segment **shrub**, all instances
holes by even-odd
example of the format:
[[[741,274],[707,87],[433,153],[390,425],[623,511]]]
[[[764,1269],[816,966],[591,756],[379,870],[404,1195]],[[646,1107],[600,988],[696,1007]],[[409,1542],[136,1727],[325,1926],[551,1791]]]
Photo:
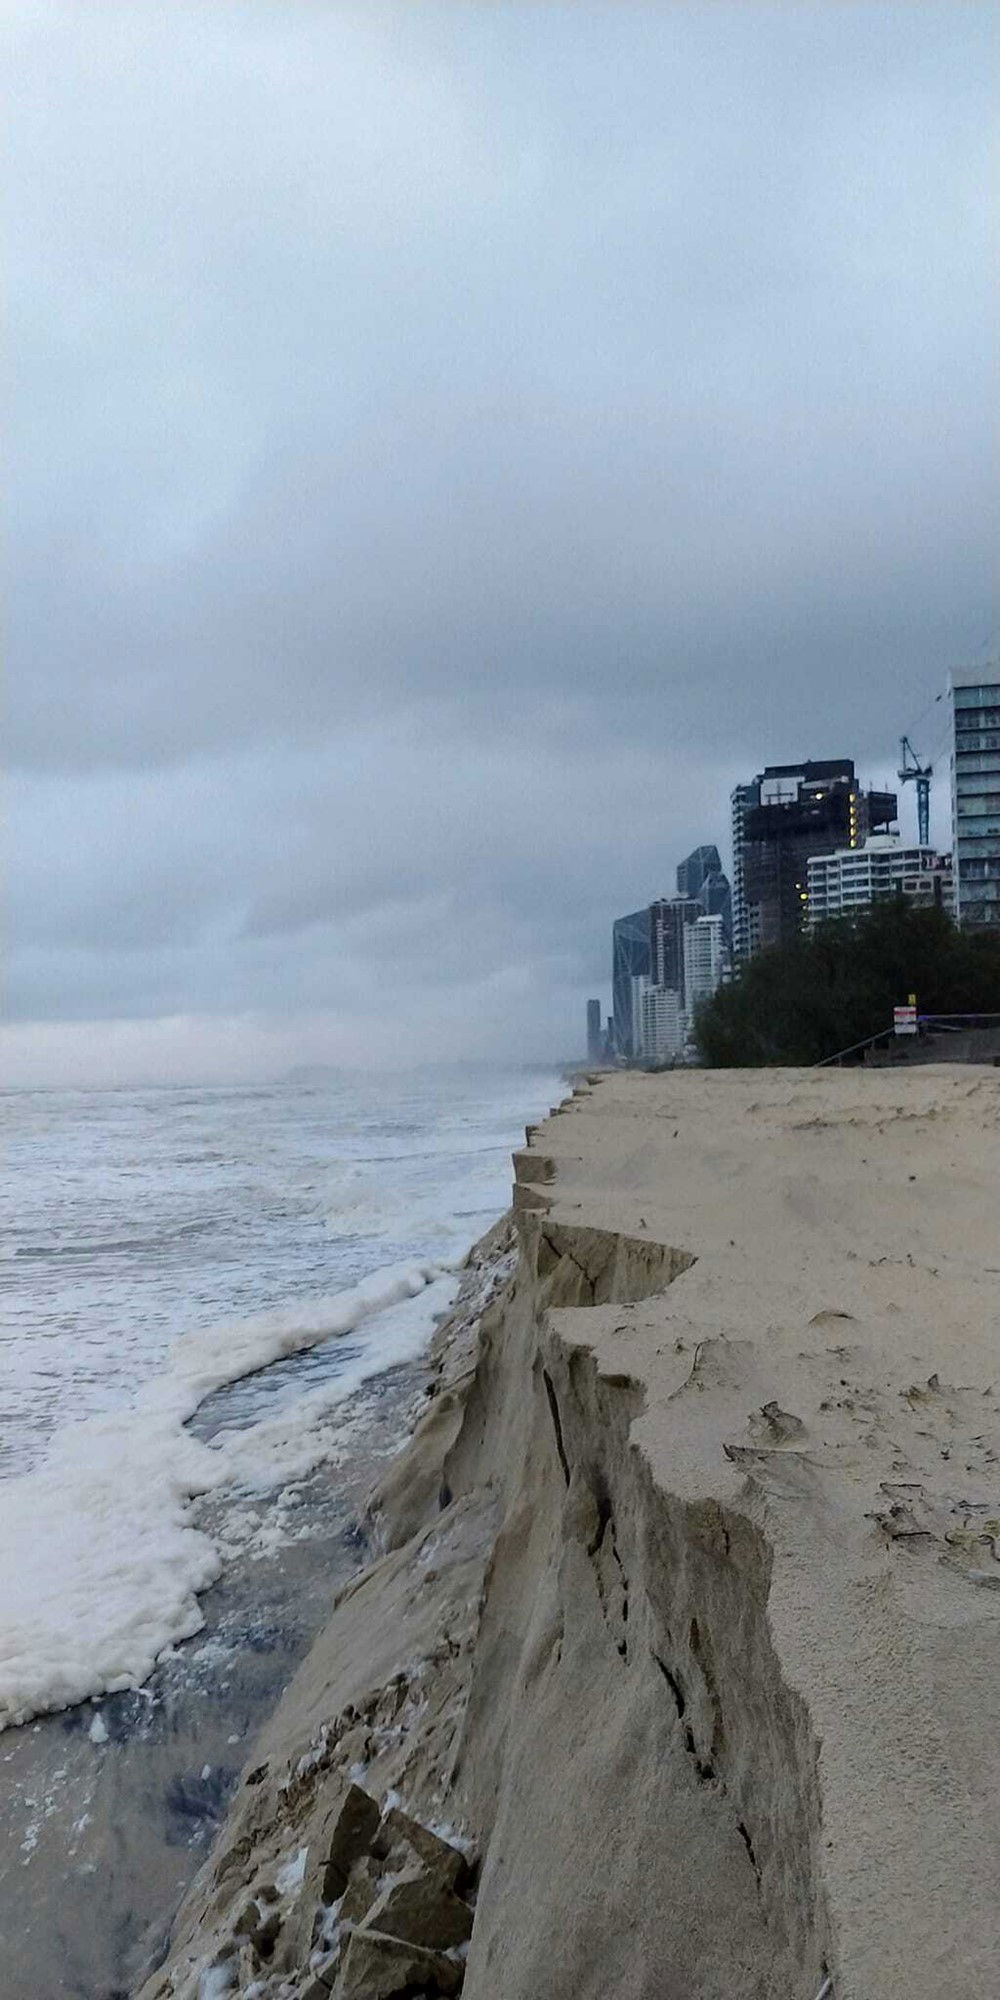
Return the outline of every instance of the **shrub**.
[[[710,1066],[749,1066],[817,1063],[891,1026],[893,1008],[915,991],[922,1013],[1000,1013],[1000,934],[963,932],[939,909],[916,909],[898,900],[875,905],[858,918],[832,921],[786,945],[760,953],[745,964],[732,984],[720,989],[696,1014],[693,1032],[703,1061]]]

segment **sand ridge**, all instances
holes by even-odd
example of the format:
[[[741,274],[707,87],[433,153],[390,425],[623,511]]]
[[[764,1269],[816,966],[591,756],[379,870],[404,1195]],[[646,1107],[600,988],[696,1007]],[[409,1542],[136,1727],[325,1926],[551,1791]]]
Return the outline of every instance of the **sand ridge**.
[[[316,1878],[330,1813],[351,1771],[376,1798],[400,1790],[408,1811],[461,1828],[481,1858],[475,1920],[464,1971],[465,2000],[585,2000],[618,1993],[632,2000],[813,2000],[824,1987],[842,2000],[966,2000],[1000,1989],[1000,1715],[1000,1328],[1000,1081],[992,1072],[937,1066],[913,1070],[618,1075],[580,1086],[515,1156],[518,1261],[497,1271],[492,1297],[441,1337],[439,1391],[378,1499],[387,1553],[347,1592],[265,1736],[265,1776],[241,1795],[218,1853],[178,1923],[174,1954],[147,1994],[185,1996],[225,1953],[237,1897],[296,1840],[307,1848],[303,1907],[284,1915],[273,1960],[251,1968],[262,1996],[305,1993]],[[316,1778],[290,1813],[286,1786],[297,1759],[322,1740]]]

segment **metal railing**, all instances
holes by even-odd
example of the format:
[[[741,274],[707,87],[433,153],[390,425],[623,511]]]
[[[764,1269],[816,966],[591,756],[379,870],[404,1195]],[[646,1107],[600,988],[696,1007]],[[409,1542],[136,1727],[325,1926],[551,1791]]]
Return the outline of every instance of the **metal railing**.
[[[891,1022],[888,1027],[882,1029],[870,1036],[809,1066],[813,1069],[817,1069],[839,1061],[848,1056],[872,1046],[877,1042],[893,1036],[894,1030]]]
[[[1000,1021],[1000,1013],[976,1012],[972,1013],[937,1014],[919,1014],[916,1021],[920,1029],[940,1029],[946,1032],[961,1032],[962,1026],[983,1026]],[[846,1048],[828,1056],[808,1067],[816,1069],[838,1062],[883,1040],[893,1038],[896,1029],[891,1022],[888,1026]]]

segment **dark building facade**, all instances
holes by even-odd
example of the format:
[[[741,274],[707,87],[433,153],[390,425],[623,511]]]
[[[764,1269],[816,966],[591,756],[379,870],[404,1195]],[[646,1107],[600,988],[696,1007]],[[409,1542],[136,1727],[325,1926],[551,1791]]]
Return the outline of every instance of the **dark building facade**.
[[[802,932],[807,914],[807,865],[809,857],[861,845],[870,833],[886,829],[897,817],[896,793],[859,789],[853,759],[838,759],[768,767],[748,785],[737,787],[732,796],[733,854],[733,947],[736,958],[745,959],[761,949],[787,942]]]
[[[589,999],[587,1003],[587,1056],[589,1061],[596,1062],[602,1060],[604,1049],[602,1023],[602,1007],[599,999]]]
[[[705,913],[701,902],[695,897],[679,896],[654,902],[650,908],[650,976],[653,984],[677,991],[682,1009],[685,1004],[685,985],[683,936],[685,927]]]
[[[615,920],[613,927],[613,949],[612,984],[615,1052],[630,1061],[636,1052],[639,1023],[633,1021],[633,979],[642,976],[649,977],[651,968],[651,914],[649,907]]]
[[[677,896],[698,900],[701,914],[722,916],[723,938],[728,948],[732,942],[732,896],[730,882],[723,871],[718,849],[713,845],[704,845],[695,849],[676,869]]]
[[[716,845],[702,845],[692,851],[678,866],[676,872],[677,896],[699,898],[704,883],[710,875],[721,873],[721,859]]]

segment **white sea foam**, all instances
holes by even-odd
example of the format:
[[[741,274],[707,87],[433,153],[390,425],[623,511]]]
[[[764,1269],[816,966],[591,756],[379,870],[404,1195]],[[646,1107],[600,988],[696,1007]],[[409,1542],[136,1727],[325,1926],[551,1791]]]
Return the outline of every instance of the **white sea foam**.
[[[251,1492],[265,1494],[300,1480],[321,1464],[341,1457],[360,1425],[347,1425],[339,1410],[343,1402],[375,1374],[418,1358],[425,1348],[434,1319],[452,1304],[459,1285],[456,1276],[438,1266],[436,1272],[432,1295],[420,1300],[420,1309],[394,1312],[386,1338],[380,1342],[376,1361],[367,1350],[348,1363],[332,1381],[299,1396],[291,1406],[276,1417],[262,1419],[246,1429],[229,1432],[217,1443],[217,1455],[224,1459],[227,1481]]]
[[[0,1729],[45,1711],[141,1684],[164,1649],[198,1631],[203,1621],[197,1598],[221,1573],[218,1547],[190,1521],[193,1498],[225,1483],[265,1489],[301,1476],[334,1448],[321,1420],[367,1378],[416,1355],[427,1339],[433,1311],[391,1314],[385,1338],[370,1341],[333,1382],[301,1400],[287,1415],[225,1437],[215,1449],[193,1437],[184,1425],[209,1394],[284,1357],[312,1347],[434,1287],[427,1304],[444,1304],[452,1289],[441,1264],[416,1263],[378,1273],[354,1289],[286,1312],[264,1314],[185,1336],[171,1348],[166,1369],[140,1388],[132,1407],[66,1426],[54,1435],[45,1464],[0,1486]]]

